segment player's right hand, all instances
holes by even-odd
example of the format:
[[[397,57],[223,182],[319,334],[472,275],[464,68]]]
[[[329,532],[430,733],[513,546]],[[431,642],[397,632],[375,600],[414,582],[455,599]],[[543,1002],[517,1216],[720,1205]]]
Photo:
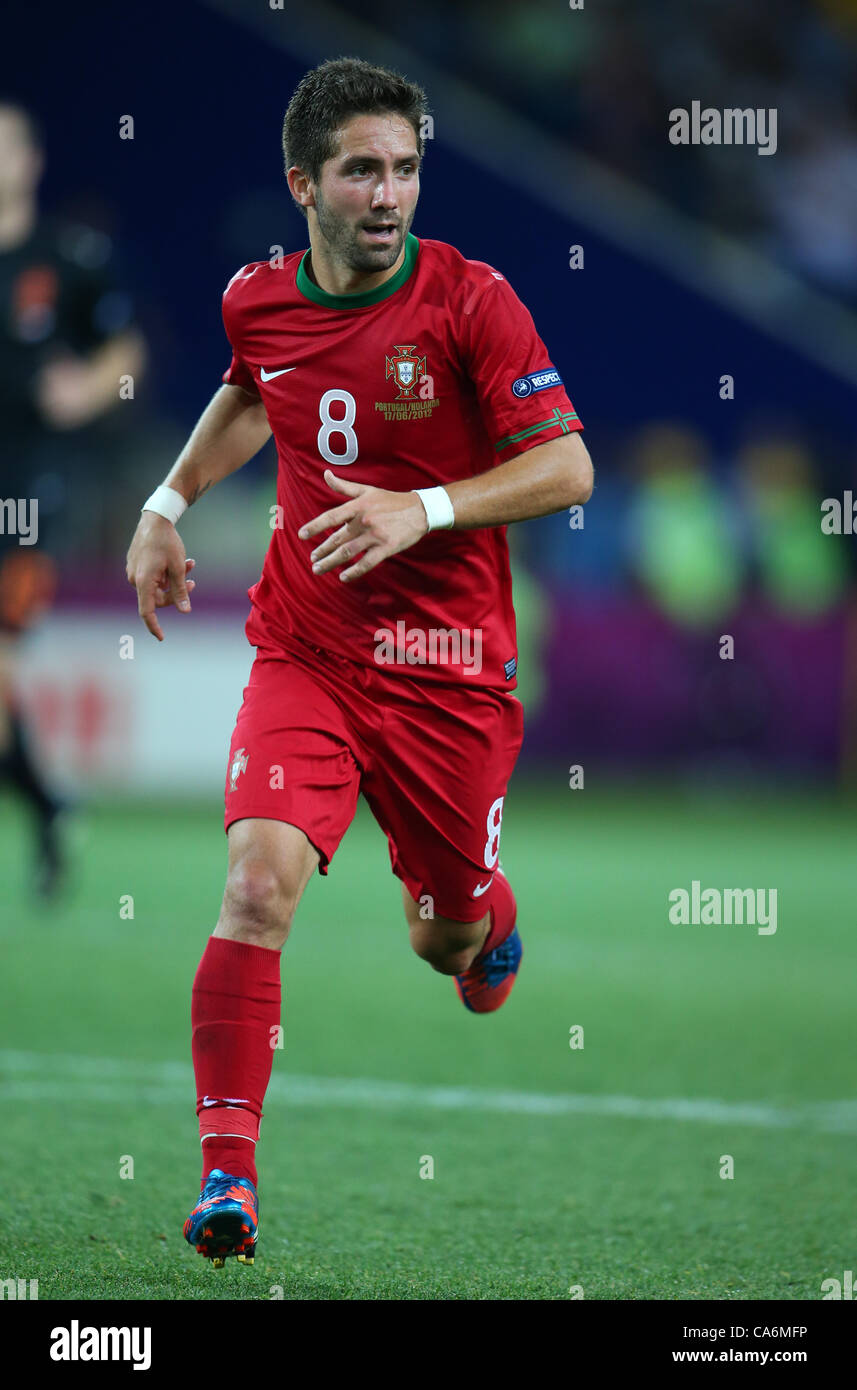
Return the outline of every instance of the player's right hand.
[[[195,587],[195,581],[187,578],[196,561],[186,558],[183,543],[173,523],[153,512],[143,512],[126,558],[126,574],[129,582],[137,589],[139,614],[149,631],[161,642],[164,636],[154,610],[174,604],[180,612],[191,612],[189,594]]]

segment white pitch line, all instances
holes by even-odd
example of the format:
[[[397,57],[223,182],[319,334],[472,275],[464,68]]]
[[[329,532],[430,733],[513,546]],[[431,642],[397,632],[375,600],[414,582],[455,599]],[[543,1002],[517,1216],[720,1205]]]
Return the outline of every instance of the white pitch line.
[[[274,1075],[267,1096],[292,1106],[349,1107],[369,1109],[422,1109],[556,1117],[580,1116],[670,1121],[779,1129],[805,1128],[818,1132],[857,1134],[857,1100],[808,1103],[784,1109],[761,1102],[732,1102],[703,1098],[656,1098],[578,1093],[557,1094],[428,1085],[368,1079]],[[192,1104],[195,1091],[191,1065],[180,1062],[160,1063],[0,1050],[0,1102],[72,1102],[122,1104],[132,1096],[148,1104]]]

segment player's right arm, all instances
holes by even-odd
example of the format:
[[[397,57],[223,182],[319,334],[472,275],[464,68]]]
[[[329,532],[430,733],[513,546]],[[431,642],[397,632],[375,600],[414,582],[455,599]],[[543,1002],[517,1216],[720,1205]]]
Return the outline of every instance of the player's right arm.
[[[190,506],[213,485],[245,465],[270,438],[271,430],[264,407],[259,398],[236,385],[226,384],[219,389],[203,413],[163,485],[180,492]],[[195,585],[187,576],[195,561],[186,561],[184,545],[173,523],[155,512],[143,511],[128,552],[126,563],[127,579],[137,588],[139,614],[149,631],[160,641],[163,635],[155,610],[173,604],[181,611],[190,611],[189,592]]]

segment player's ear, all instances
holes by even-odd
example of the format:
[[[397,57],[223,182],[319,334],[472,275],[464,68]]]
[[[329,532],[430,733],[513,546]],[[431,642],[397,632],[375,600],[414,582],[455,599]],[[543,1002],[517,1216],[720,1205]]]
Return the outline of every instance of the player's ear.
[[[289,189],[292,196],[301,207],[305,208],[316,205],[312,188],[312,181],[306,173],[296,165],[287,171],[286,177]]]

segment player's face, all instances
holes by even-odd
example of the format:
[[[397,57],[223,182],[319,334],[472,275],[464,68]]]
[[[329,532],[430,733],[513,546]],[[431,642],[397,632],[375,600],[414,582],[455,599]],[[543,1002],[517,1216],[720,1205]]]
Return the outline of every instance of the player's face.
[[[405,118],[392,114],[355,116],[338,133],[338,152],[322,166],[320,179],[313,191],[319,230],[331,255],[352,270],[369,273],[390,269],[400,257],[414,215],[419,192],[419,160],[415,130]]]

